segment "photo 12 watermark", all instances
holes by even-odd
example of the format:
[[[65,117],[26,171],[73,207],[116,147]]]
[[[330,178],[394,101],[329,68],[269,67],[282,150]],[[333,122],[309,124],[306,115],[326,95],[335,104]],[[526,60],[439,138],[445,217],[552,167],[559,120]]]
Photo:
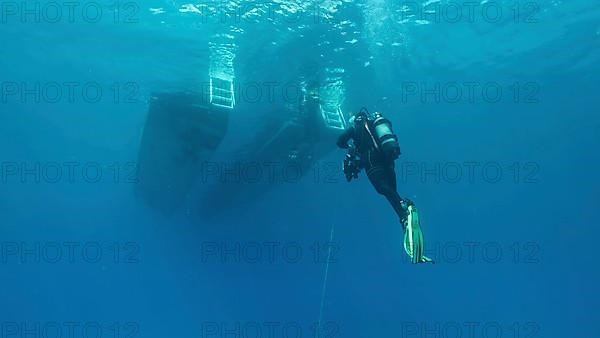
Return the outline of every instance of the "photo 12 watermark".
[[[539,175],[540,168],[538,163],[534,162],[515,162],[508,164],[490,161],[485,162],[473,161],[466,161],[462,162],[435,162],[431,163],[423,162],[401,162],[399,169],[400,181],[404,183],[410,181],[418,181],[421,183],[453,183],[464,182],[473,183],[482,182],[490,184],[498,183],[503,180],[517,184],[535,184],[540,182]]]
[[[2,1],[0,5],[0,23],[4,24],[9,23],[38,24],[68,24],[81,23],[90,24],[103,23],[126,24],[135,24],[139,22],[138,15],[140,11],[140,6],[135,2],[106,2],[106,3],[87,1],[82,2],[76,1]]]
[[[20,264],[55,264],[59,263],[76,264],[80,263],[97,264],[113,263],[114,264],[136,264],[140,262],[139,254],[140,252],[140,246],[135,242],[116,242],[110,243],[67,241],[62,242],[54,241],[46,242],[4,241],[0,243],[0,263],[5,264],[15,263]]]
[[[431,82],[425,82],[405,81],[396,86],[396,92],[398,92],[402,103],[433,103],[437,104],[444,103],[453,104],[460,103],[479,104],[477,103],[489,104],[493,104],[501,102],[505,102],[517,104],[536,104],[540,102],[539,96],[540,88],[539,84],[533,81],[506,83],[495,82],[467,81]]]
[[[274,241],[256,242],[203,242],[201,246],[202,250],[201,259],[201,263],[236,264],[270,264],[287,263],[294,264],[304,261],[320,264],[339,263],[338,255],[340,250],[339,245],[335,242],[315,242],[308,244],[291,241],[285,242]]]
[[[63,103],[75,104],[82,103],[92,104],[103,102],[133,104],[142,102],[139,97],[139,87],[137,83],[133,82],[116,82],[110,83],[88,82],[69,81],[57,82],[23,82],[5,81],[0,84],[0,103],[15,102],[32,104],[33,103],[46,103],[50,104]]]
[[[448,264],[497,264],[501,263],[518,264],[536,264],[540,263],[539,252],[540,254],[540,245],[536,242],[531,241],[525,242],[521,242],[503,243],[490,241],[488,242],[467,241],[463,242],[427,242],[424,252],[424,255],[430,258],[437,263]],[[402,254],[402,261],[410,262],[410,258]]]
[[[496,321],[488,321],[484,322],[478,321],[470,321],[460,322],[456,321],[440,322],[435,322],[414,321],[410,322],[401,322],[401,338],[499,338],[531,338],[538,337],[540,327],[538,323],[531,321],[520,322],[518,321],[505,323]]]
[[[91,338],[100,338],[104,337],[119,338],[131,338],[138,337],[140,332],[140,326],[138,323],[129,321],[125,322],[112,322],[108,323],[95,321],[82,322],[76,321],[53,321],[45,322],[37,321],[33,322],[27,321],[5,321],[1,323],[1,338],[74,338],[78,337]]]
[[[130,184],[139,182],[137,177],[138,167],[137,163],[133,162],[124,162],[126,163],[115,162],[107,164],[103,164],[96,162],[80,162],[71,161],[67,162],[4,162],[0,163],[0,183],[41,184],[39,183],[54,184],[62,182],[71,183],[94,183],[105,182]]]
[[[531,1],[426,1],[422,2],[410,1],[393,2],[397,21],[403,23],[412,22],[419,24],[434,24],[445,23],[449,24],[468,23],[496,24],[501,22],[505,23],[507,22],[515,24],[536,24],[540,22],[539,15],[540,11],[540,7],[538,3]]]

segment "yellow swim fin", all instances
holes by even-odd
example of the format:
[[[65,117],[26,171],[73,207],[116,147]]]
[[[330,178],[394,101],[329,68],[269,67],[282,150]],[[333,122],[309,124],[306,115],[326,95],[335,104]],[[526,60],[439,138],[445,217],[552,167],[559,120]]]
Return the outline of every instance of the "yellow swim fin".
[[[408,215],[406,227],[404,235],[404,248],[408,256],[410,257],[413,264],[433,262],[433,260],[424,255],[424,238],[421,230],[418,212],[414,205],[408,205]]]

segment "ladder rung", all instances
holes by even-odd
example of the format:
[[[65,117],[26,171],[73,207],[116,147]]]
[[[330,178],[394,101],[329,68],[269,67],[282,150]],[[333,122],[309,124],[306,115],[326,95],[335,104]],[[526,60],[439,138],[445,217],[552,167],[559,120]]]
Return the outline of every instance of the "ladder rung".
[[[213,101],[211,102],[223,102],[230,103],[234,101],[230,99],[217,98],[213,98]]]

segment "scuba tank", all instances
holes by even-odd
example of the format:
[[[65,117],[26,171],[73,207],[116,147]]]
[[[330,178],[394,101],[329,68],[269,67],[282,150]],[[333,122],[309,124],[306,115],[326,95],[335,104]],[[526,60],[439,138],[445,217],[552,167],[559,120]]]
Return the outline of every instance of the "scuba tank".
[[[391,122],[387,119],[379,112],[375,112],[373,116],[374,135],[377,140],[379,146],[384,155],[391,160],[395,160],[399,157],[400,153],[400,148],[397,137],[393,131]]]

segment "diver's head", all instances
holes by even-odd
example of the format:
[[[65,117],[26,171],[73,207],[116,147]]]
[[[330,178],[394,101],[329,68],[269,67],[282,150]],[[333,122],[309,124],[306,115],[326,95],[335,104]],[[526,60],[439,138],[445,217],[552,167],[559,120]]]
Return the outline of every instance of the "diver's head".
[[[363,107],[361,110],[353,115],[352,120],[353,120],[360,123],[366,121],[364,120],[368,120],[370,117],[369,113],[367,109]]]

